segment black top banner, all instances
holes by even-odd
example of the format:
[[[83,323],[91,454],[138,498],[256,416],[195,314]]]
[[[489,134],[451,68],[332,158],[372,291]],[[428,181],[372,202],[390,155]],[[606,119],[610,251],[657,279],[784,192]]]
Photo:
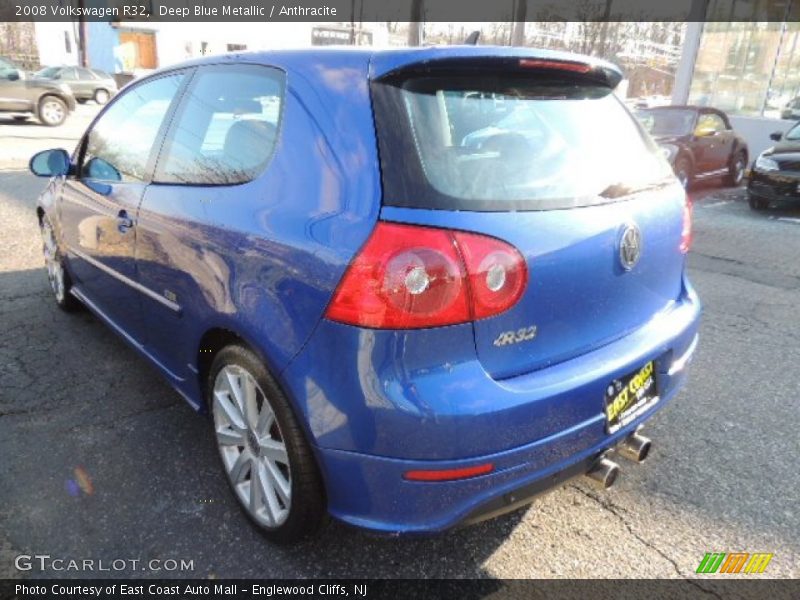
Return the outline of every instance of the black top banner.
[[[681,22],[688,21],[721,21],[791,22],[800,20],[800,0],[452,0],[302,0],[274,1],[240,0],[0,0],[0,21],[35,21],[182,22],[224,21],[237,22],[416,22],[524,22],[573,21],[596,22],[657,21]]]

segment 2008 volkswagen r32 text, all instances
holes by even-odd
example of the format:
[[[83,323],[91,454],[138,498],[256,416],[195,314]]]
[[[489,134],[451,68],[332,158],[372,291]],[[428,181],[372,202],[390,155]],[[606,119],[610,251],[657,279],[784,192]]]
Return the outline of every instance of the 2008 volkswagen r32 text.
[[[618,471],[617,456],[643,461],[651,444],[637,429],[680,390],[697,340],[700,304],[686,276],[685,259],[691,240],[691,205],[660,151],[612,92],[622,74],[610,63],[575,55],[513,48],[454,47],[378,51],[337,49],[244,54],[202,59],[156,72],[129,85],[96,117],[73,154],[54,149],[32,157],[31,170],[52,179],[37,204],[47,269],[57,303],[67,311],[83,304],[145,357],[197,411],[209,411],[223,469],[245,514],[274,542],[291,542],[316,530],[327,515],[359,527],[394,534],[436,532],[516,508],[571,477],[587,474],[601,485],[611,485]]]

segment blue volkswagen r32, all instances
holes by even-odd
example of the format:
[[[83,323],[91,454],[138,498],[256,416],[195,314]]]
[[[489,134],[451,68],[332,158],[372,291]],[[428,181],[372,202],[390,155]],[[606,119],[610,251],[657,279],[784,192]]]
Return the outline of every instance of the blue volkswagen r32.
[[[515,508],[571,477],[585,474],[607,487],[617,475],[616,455],[642,461],[651,443],[636,430],[679,391],[696,344],[700,304],[686,277],[685,259],[691,240],[691,207],[665,159],[612,92],[622,75],[613,65],[586,57],[514,48],[452,47],[382,51],[313,50],[230,55],[173,66],[131,83],[97,116],[72,155],[62,150],[43,151],[30,161],[34,174],[52,177],[37,206],[48,274],[58,305],[67,310],[83,304],[150,361],[195,409],[209,412],[224,471],[245,514],[273,541],[289,543],[316,529],[327,513],[349,524],[388,533],[435,532]]]

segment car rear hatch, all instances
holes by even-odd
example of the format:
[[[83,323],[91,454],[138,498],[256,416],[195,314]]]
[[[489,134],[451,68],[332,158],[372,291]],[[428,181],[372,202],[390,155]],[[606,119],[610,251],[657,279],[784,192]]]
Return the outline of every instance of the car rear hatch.
[[[446,56],[405,64],[375,77],[372,87],[384,187],[383,219],[478,233],[505,241],[521,252],[527,266],[527,285],[519,300],[505,312],[474,321],[475,349],[484,368],[494,379],[508,378],[576,357],[625,336],[669,308],[680,297],[687,239],[685,196],[660,152],[612,92],[621,75],[609,65],[586,62],[568,55],[509,55],[507,51],[501,56]]]

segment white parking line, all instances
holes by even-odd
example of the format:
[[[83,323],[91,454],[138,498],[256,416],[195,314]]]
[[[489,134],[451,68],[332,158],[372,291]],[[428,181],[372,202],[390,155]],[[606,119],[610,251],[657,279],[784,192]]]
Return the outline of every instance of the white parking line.
[[[717,207],[733,203],[734,201],[730,200],[728,201],[720,201],[709,204],[699,203],[698,204],[699,207],[708,208]]]
[[[776,220],[785,222],[789,222],[797,224],[800,224],[800,218],[781,217],[777,217]]]

